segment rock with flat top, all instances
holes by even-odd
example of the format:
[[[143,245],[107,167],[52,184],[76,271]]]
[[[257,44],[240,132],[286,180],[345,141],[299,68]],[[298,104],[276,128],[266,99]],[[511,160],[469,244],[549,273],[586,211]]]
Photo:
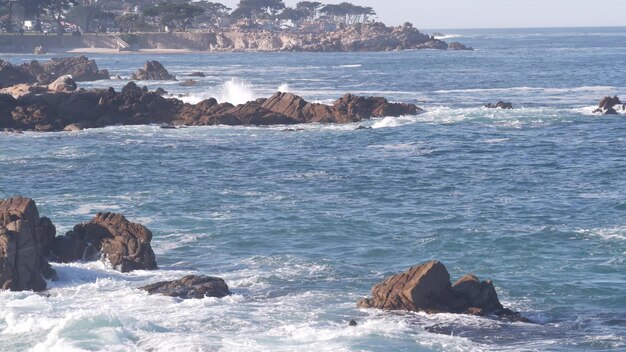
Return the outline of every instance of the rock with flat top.
[[[190,275],[179,280],[159,282],[139,288],[146,291],[150,294],[160,294],[172,297],[176,297],[184,299],[199,299],[207,297],[212,297],[221,298],[230,295],[229,288],[223,279],[215,277]]]

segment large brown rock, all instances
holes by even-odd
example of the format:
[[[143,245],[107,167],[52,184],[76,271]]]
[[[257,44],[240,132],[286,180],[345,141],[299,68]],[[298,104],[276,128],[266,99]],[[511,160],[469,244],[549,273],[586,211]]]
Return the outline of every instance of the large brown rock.
[[[54,92],[72,92],[77,89],[77,85],[75,81],[71,75],[65,75],[58,78],[54,81],[48,85],[48,90]]]
[[[146,291],[151,294],[160,294],[173,297],[178,297],[184,299],[211,297],[221,298],[230,295],[229,288],[223,279],[215,277],[188,275],[179,280],[159,282],[139,288]]]
[[[153,60],[145,62],[143,69],[139,69],[136,73],[133,73],[132,78],[134,80],[176,80],[175,76],[169,74],[169,73],[160,62]]]
[[[150,244],[153,235],[147,228],[142,225],[130,222],[122,214],[108,213],[98,213],[90,222],[79,224],[65,235],[55,238],[52,248],[53,256],[57,261],[66,262],[94,260],[101,257],[109,262],[117,270],[124,272],[135,270],[151,270],[157,268],[155,255]]]
[[[77,82],[101,80],[102,79],[110,79],[110,76],[107,70],[100,70],[94,60],[90,60],[84,56],[76,56],[78,57],[57,58],[53,58],[49,61],[42,64],[41,66],[42,70],[41,74],[48,77],[47,81],[51,82],[62,76],[69,75]]]
[[[0,200],[0,288],[18,291],[25,290],[42,291],[46,289],[46,279],[52,279],[56,277],[56,273],[46,260],[46,252],[55,235],[56,229],[48,218],[40,218],[35,202],[31,199],[17,196],[7,199]]]
[[[462,313],[476,315],[496,315],[512,321],[529,321],[525,317],[502,306],[491,281],[480,281],[475,275],[467,275],[458,280],[455,284],[451,285],[449,272],[440,261],[431,261],[414,267],[403,273],[392,276],[372,288],[372,298],[367,298],[359,301],[358,306],[362,308],[374,308],[390,310],[423,311],[429,313],[447,312],[452,313]]]

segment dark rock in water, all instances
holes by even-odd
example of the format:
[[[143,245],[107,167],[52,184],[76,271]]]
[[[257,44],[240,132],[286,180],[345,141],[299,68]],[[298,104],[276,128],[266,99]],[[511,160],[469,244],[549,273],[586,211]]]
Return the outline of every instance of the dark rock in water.
[[[0,60],[0,88],[20,84],[32,84],[38,82],[44,84],[49,84],[62,76],[71,75],[74,81],[78,82],[83,81],[91,81],[110,78],[109,74],[107,70],[99,70],[97,65],[94,60],[90,60],[83,55],[78,57],[58,58],[54,58],[42,64],[35,60],[20,66],[13,65],[6,61]]]
[[[160,87],[159,87],[155,90],[155,94],[157,94],[161,96],[167,95],[168,93],[167,91]]]
[[[192,126],[197,125],[266,125],[312,123],[349,123],[377,117],[410,115],[423,111],[413,104],[391,103],[381,97],[361,97],[348,94],[336,101],[332,106],[316,103],[309,103],[302,98],[290,93],[277,93],[267,99],[259,99],[235,106],[228,103],[219,103],[213,98],[191,105],[174,98],[165,98],[154,92],[148,92],[140,88],[133,82],[129,82],[119,94],[112,88],[105,90],[80,90],[70,93],[58,93],[28,94],[16,99],[0,93],[0,129],[32,130],[37,131],[61,131],[68,125],[80,123],[93,127],[101,127],[111,125],[167,124]]]
[[[475,50],[471,47],[468,47],[461,43],[457,42],[452,42],[448,44],[448,50],[458,50],[471,51]]]
[[[150,244],[152,237],[152,232],[142,225],[130,222],[122,214],[108,213],[98,213],[90,222],[79,224],[64,235],[55,238],[51,248],[53,258],[61,262],[70,262],[82,260],[97,260],[101,255],[112,264],[114,268],[122,272],[128,272],[134,270],[151,270],[157,268],[156,259]]]
[[[359,126],[355,129],[358,130],[364,130],[373,129],[372,127],[368,126]]]
[[[193,72],[187,75],[185,76],[190,77],[206,77],[206,75],[202,72]]]
[[[193,86],[197,85],[197,81],[196,81],[192,79],[188,79],[178,84],[181,86]]]
[[[357,305],[362,308],[374,308],[390,310],[423,311],[429,313],[460,313],[484,316],[489,315],[495,315],[513,321],[529,321],[520,314],[504,308],[499,301],[492,281],[481,281],[473,275],[467,275],[458,280],[455,284],[451,285],[449,273],[443,264],[438,261],[432,261],[411,268],[406,272],[392,276],[372,288],[372,298],[361,300]]]
[[[137,80],[177,80],[174,76],[170,75],[169,73],[160,62],[152,60],[145,63],[143,69],[139,69],[136,73],[132,74],[132,78],[130,79]]]
[[[174,125],[167,124],[165,125],[160,125],[160,128],[163,129],[176,129],[176,126]]]
[[[596,113],[600,113],[606,115],[611,115],[618,114],[615,108],[615,106],[623,105],[621,101],[620,101],[619,97],[615,96],[611,97],[607,96],[600,100],[598,105],[598,109],[597,109],[592,112]],[[624,106],[620,106],[622,110],[626,110],[626,103]]]
[[[56,273],[51,267],[46,259],[46,252],[54,238],[56,230],[51,221],[47,217],[40,218],[36,204],[32,199],[17,196],[12,198],[0,200],[0,288],[17,291],[27,290],[42,291],[46,289],[46,279],[56,279]]]
[[[139,288],[146,291],[150,294],[160,294],[173,297],[178,297],[184,299],[200,299],[206,297],[212,297],[221,298],[230,295],[229,288],[223,279],[215,277],[188,275],[179,280],[159,282]]]
[[[350,320],[348,325],[351,327],[354,327],[358,325],[358,323],[354,320]]]
[[[491,108],[508,109],[513,109],[513,107],[512,103],[508,102],[499,101],[495,104],[490,103],[484,106],[487,108]]]

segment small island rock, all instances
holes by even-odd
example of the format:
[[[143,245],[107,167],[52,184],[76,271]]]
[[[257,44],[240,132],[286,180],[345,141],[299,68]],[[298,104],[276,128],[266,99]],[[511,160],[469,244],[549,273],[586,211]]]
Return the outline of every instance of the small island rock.
[[[145,62],[143,69],[139,69],[136,73],[133,73],[131,79],[136,80],[177,80],[174,76],[169,74],[169,73],[160,62],[153,60]]]
[[[188,275],[179,280],[159,282],[139,288],[146,291],[150,294],[158,294],[185,299],[198,299],[206,297],[212,297],[221,298],[230,295],[229,288],[223,279],[215,277]]]

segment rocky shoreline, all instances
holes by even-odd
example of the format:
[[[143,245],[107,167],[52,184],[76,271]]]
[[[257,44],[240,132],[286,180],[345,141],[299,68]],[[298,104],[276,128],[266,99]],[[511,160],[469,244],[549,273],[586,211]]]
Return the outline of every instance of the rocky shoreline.
[[[49,218],[41,216],[33,199],[18,196],[0,200],[0,290],[45,292],[48,280],[59,280],[50,262],[82,262],[102,260],[116,270],[125,273],[135,270],[157,270],[157,260],[151,246],[152,232],[143,225],[131,222],[121,214],[99,213],[90,221],[76,225],[64,235],[57,236],[55,227]],[[431,261],[411,268],[407,272],[392,276],[372,289],[373,298],[360,300],[358,308],[423,312],[431,314],[444,312],[497,317],[510,321],[529,323],[528,319],[519,313],[503,307],[498,298],[492,281],[480,281],[472,274],[464,276],[451,286],[450,276],[444,265],[437,261]],[[184,299],[200,299],[206,297],[221,298],[232,294],[227,284],[222,278],[202,275],[189,275],[177,280],[159,282],[136,288],[151,294],[157,294]],[[356,321],[350,321],[350,326],[357,326]]]
[[[239,52],[244,51],[259,52],[373,52],[428,49],[445,50],[474,50],[458,42],[448,43],[419,31],[410,23],[394,27],[376,22],[350,25],[328,32],[304,32],[289,30],[280,31],[237,27],[201,32],[143,33],[128,33],[104,35],[62,36],[29,36],[21,40],[19,36],[4,36],[3,52],[27,52],[32,53],[38,48],[45,48],[48,52],[57,49],[67,50],[85,48],[115,49],[121,51],[156,50],[154,49],[166,50],[174,49],[213,52]]]

